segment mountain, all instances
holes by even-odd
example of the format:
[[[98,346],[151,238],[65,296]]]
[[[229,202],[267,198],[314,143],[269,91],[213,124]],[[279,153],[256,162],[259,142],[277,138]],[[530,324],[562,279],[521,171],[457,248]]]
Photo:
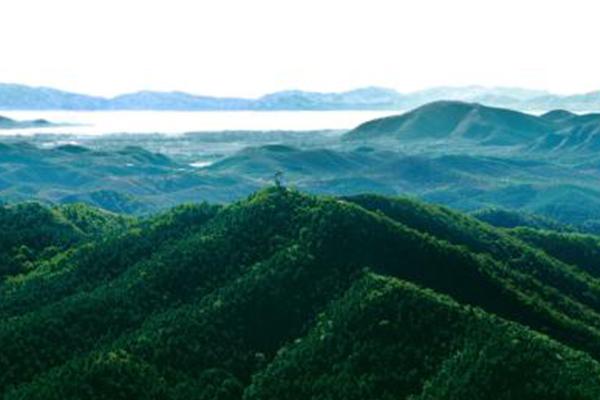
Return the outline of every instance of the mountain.
[[[65,204],[83,201],[113,211],[143,212],[152,208],[150,199],[141,204],[139,199],[157,192],[157,187],[172,185],[185,185],[190,179],[189,173],[192,169],[181,165],[162,155],[149,152],[138,147],[127,147],[113,151],[95,151],[85,147],[74,145],[62,145],[51,148],[40,148],[25,142],[19,142],[12,144],[0,144],[2,155],[0,162],[0,189],[1,197],[4,201],[15,202],[34,199],[40,201]]]
[[[378,140],[417,141],[433,143],[437,141],[464,140],[476,142],[481,145],[506,145],[529,146],[534,151],[549,154],[555,152],[579,154],[586,152],[593,153],[600,149],[600,114],[587,114],[579,115],[563,110],[554,110],[540,116],[536,116],[508,109],[490,107],[479,104],[453,101],[441,101],[427,104],[404,114],[367,121],[347,133],[345,139],[349,141],[367,141]]]
[[[81,110],[104,109],[108,106],[108,102],[105,98],[67,92],[45,87],[33,87],[15,84],[0,84],[0,109],[11,110]]]
[[[476,140],[484,144],[504,145],[509,144],[522,144],[551,131],[553,127],[549,120],[506,109],[488,107],[478,104],[453,101],[442,101],[427,104],[405,114],[378,119],[364,123],[349,132],[346,136],[348,140],[369,140],[378,138],[404,140],[438,140],[459,139]]]
[[[428,141],[418,140],[391,142],[340,140],[338,136],[323,143],[303,144],[292,135],[290,145],[280,136],[266,135],[266,139],[257,139],[257,143],[272,142],[274,144],[252,145],[261,133],[234,134],[235,140],[246,140],[245,145],[236,143],[230,154],[221,153],[230,143],[230,136],[215,136],[200,134],[172,138],[129,136],[88,139],[90,147],[59,142],[22,142],[23,137],[0,145],[0,200],[11,204],[34,200],[49,204],[69,204],[81,202],[115,212],[123,212],[137,215],[150,213],[187,202],[204,201],[221,203],[235,201],[273,182],[275,172],[281,172],[283,181],[306,192],[333,195],[350,195],[362,193],[397,194],[409,195],[469,212],[492,207],[544,216],[588,232],[599,232],[600,210],[600,160],[591,150],[583,161],[579,153],[565,151],[561,153],[534,148],[536,144],[512,146],[482,146],[476,141],[459,142],[444,140],[438,149]],[[144,149],[139,145],[151,145],[160,151],[175,146],[170,157]],[[207,151],[207,165],[195,166],[199,151]],[[215,156],[210,153],[210,146],[214,146]]]
[[[337,198],[308,196],[285,188],[268,188],[229,206],[187,205],[123,226],[94,240],[74,243],[35,259],[27,271],[7,277],[0,285],[0,391],[5,399],[277,399],[335,398],[354,399],[410,398],[416,399],[487,398],[597,399],[600,394],[600,333],[600,281],[585,259],[562,261],[569,248],[576,249],[580,242],[554,238],[564,250],[553,255],[536,246],[534,242],[453,211],[407,199],[372,196]],[[53,222],[39,221],[35,229],[55,230]],[[598,252],[597,242],[585,244]]]
[[[121,110],[245,110],[254,108],[251,100],[235,98],[221,98],[202,96],[196,96],[181,92],[161,92],[144,91],[140,92],[122,95],[113,98],[108,101],[110,109]]]
[[[234,176],[238,174],[249,176],[268,178],[276,171],[284,172],[286,176],[295,177],[317,176],[321,178],[328,176],[333,176],[341,174],[355,174],[375,163],[382,154],[378,153],[356,151],[346,152],[327,149],[303,149],[282,145],[266,145],[257,147],[248,147],[224,159],[207,166],[204,171]]]
[[[58,126],[58,124],[55,124],[43,119],[32,120],[28,121],[19,121],[12,119],[6,117],[0,116],[0,130],[7,129],[14,129],[37,128],[41,128],[45,127]]]
[[[564,155],[566,153],[572,153],[575,158],[584,153],[597,152],[600,148],[600,114],[570,115],[563,111],[560,110],[545,114],[542,118],[552,119],[556,127],[553,132],[546,134],[531,145],[533,151],[541,151],[549,153],[560,153]]]
[[[541,96],[528,101],[530,109],[546,110],[559,108],[563,108],[572,110],[585,111],[589,112],[591,111],[598,110],[598,103],[600,100],[600,92],[597,91],[588,93],[565,96],[552,95],[550,94]]]
[[[287,109],[310,110],[325,110],[362,109],[366,110],[389,109],[403,108],[410,104],[404,96],[394,90],[390,89],[375,87],[367,87],[346,92],[336,93],[328,93],[297,91],[288,91],[278,92],[260,97],[257,101],[255,107],[259,109]]]
[[[7,206],[0,206],[0,231],[7,233],[0,240],[0,278],[30,271],[37,259],[49,257],[74,245],[90,241],[112,233],[120,231],[129,225],[129,218],[80,204],[76,204],[51,208],[44,207],[37,203],[22,203],[17,205]]]
[[[548,112],[541,115],[541,119],[542,118],[555,123],[560,122],[565,122],[577,118],[577,114],[574,113],[567,110],[555,109],[557,110],[552,110]]]
[[[543,91],[518,88],[502,87],[488,87],[473,85],[474,86],[440,87],[436,87],[415,92],[411,94],[412,98],[424,104],[440,100],[449,100],[469,102],[476,102],[508,107],[527,102],[543,96],[549,96],[550,93]]]
[[[112,98],[108,98],[67,92],[44,87],[35,87],[13,84],[0,84],[0,110],[191,110],[380,110],[404,110],[414,108],[434,101],[449,100],[487,104],[485,105],[537,111],[562,108],[574,111],[591,111],[600,109],[600,92],[593,92],[579,95],[561,96],[542,91],[518,88],[473,86],[455,87],[439,87],[412,92],[401,93],[393,89],[378,87],[366,87],[343,92],[313,92],[297,90],[280,91],[255,98],[244,98],[204,96],[175,91],[171,92],[145,91],[123,94]]]
[[[348,109],[391,109],[405,106],[403,96],[394,90],[374,87],[362,88],[346,92],[328,93],[297,91],[283,91],[270,94],[255,99],[235,98],[226,98],[194,95],[182,92],[169,92],[143,91],[121,95],[111,98],[103,98],[65,92],[43,87],[37,88],[12,84],[0,84],[0,109],[32,110],[51,109],[84,110],[325,110]]]

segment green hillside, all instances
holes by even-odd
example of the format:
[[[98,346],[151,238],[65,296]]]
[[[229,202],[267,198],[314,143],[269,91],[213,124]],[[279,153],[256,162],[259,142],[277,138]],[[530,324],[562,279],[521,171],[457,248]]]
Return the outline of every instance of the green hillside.
[[[507,145],[512,144],[520,144],[552,131],[553,125],[550,120],[539,118],[519,112],[505,109],[488,107],[473,103],[467,103],[452,101],[442,101],[431,103],[399,116],[395,116],[369,121],[359,126],[347,134],[347,140],[363,140],[381,138],[390,138],[404,140],[466,139],[474,140],[483,144]]]
[[[81,204],[76,204],[69,206],[62,206],[51,209],[36,203],[23,203],[12,206],[0,206],[0,231],[4,232],[0,238],[0,279],[5,276],[18,274],[32,269],[38,259],[49,257],[78,244],[98,239],[104,235],[123,230],[128,226],[131,219]]]
[[[270,188],[228,206],[185,205],[151,217],[124,220],[81,206],[53,209],[37,206],[41,216],[34,227],[48,240],[34,243],[26,233],[19,240],[42,253],[51,246],[58,249],[33,259],[27,268],[8,271],[0,286],[0,391],[5,399],[393,399],[597,399],[600,394],[600,284],[592,264],[598,247],[592,236],[568,236],[555,232],[560,251],[539,238],[551,231],[499,229],[466,215],[413,200],[375,196],[317,197],[282,188]],[[22,217],[11,208],[2,218],[5,227],[18,227]],[[575,257],[582,248],[588,249],[588,257]]]
[[[564,157],[566,152],[577,154],[584,152],[594,152],[600,149],[600,114],[591,114],[577,115],[564,110],[555,110],[540,116],[536,116],[509,109],[490,107],[479,104],[454,101],[439,101],[424,105],[404,114],[367,121],[348,132],[344,138],[348,141],[361,141],[388,140],[405,142],[426,141],[464,141],[483,146],[528,146],[533,153],[554,153],[554,156]]]
[[[528,227],[538,229],[545,229],[557,231],[572,231],[575,229],[568,225],[562,224],[552,219],[533,214],[498,208],[486,208],[475,211],[471,215],[474,217],[497,227],[511,228],[522,227]]]

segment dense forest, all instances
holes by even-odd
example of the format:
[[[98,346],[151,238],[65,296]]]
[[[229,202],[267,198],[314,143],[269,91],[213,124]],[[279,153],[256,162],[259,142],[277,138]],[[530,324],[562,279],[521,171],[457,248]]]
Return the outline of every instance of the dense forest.
[[[600,237],[580,234],[545,220],[513,218],[506,224],[497,210],[472,216],[410,199],[367,195],[343,197],[314,196],[281,187],[271,187],[230,205],[192,204],[144,217],[123,216],[80,204],[49,207],[33,203],[0,207],[0,306],[0,391],[5,399],[248,399],[600,399]]]

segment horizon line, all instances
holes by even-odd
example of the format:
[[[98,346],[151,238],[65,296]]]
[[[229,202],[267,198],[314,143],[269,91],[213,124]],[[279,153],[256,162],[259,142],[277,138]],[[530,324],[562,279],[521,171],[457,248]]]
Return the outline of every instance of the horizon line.
[[[289,88],[266,92],[260,95],[256,96],[213,95],[205,93],[197,93],[189,92],[183,89],[159,90],[144,88],[136,90],[123,92],[112,95],[102,95],[94,94],[83,91],[68,90],[48,85],[36,85],[24,83],[10,82],[0,82],[0,86],[15,86],[41,90],[50,90],[96,98],[107,100],[111,100],[123,96],[144,93],[171,94],[183,94],[195,97],[207,97],[221,99],[257,100],[270,95],[289,92],[294,92],[314,94],[339,94],[355,92],[361,90],[374,89],[392,91],[399,95],[408,96],[413,95],[432,90],[441,89],[458,90],[465,89],[504,90],[519,90],[535,92],[540,92],[540,95],[560,97],[562,98],[576,96],[594,94],[600,92],[600,89],[596,89],[580,92],[560,93],[540,88],[534,88],[518,86],[486,85],[479,84],[457,85],[441,85],[429,86],[416,90],[404,91],[391,87],[376,85],[368,85],[355,87],[336,91],[314,90],[308,90],[296,88]]]

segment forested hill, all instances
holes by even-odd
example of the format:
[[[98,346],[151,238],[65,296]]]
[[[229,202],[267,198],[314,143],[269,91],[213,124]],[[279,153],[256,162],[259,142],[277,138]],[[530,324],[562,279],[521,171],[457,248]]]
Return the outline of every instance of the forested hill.
[[[542,152],[557,151],[561,152],[576,151],[580,154],[585,151],[597,151],[600,146],[598,138],[600,134],[600,114],[594,113],[579,115],[563,110],[555,110],[540,116],[532,115],[510,109],[490,107],[479,104],[454,101],[438,101],[424,105],[404,114],[375,119],[364,123],[347,133],[345,139],[349,141],[370,141],[376,139],[407,141],[464,140],[484,146],[506,146],[510,145],[527,146],[533,151]]]
[[[22,223],[23,213],[11,206],[2,208],[1,225],[32,250],[25,267],[7,270],[0,286],[0,391],[5,399],[299,399],[600,399],[600,273],[600,241],[595,237],[526,228],[497,228],[461,213],[411,200],[367,195],[343,198],[315,197],[282,188],[269,188],[228,206],[186,205],[152,217],[133,220],[79,206],[67,210],[39,208],[37,224]],[[14,260],[21,242],[0,246],[1,256]],[[43,231],[44,242],[32,241],[31,229]]]

